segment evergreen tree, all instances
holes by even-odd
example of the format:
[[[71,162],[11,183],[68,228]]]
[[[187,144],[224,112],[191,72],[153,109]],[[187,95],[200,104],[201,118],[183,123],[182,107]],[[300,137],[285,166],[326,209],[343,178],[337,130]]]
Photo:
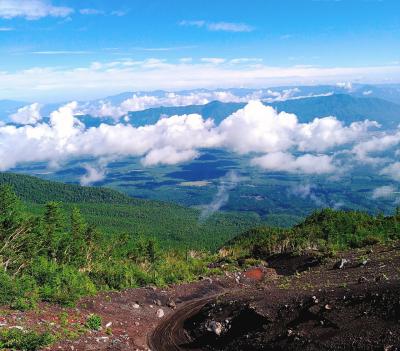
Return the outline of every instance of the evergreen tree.
[[[6,230],[11,229],[19,225],[23,218],[23,207],[20,200],[14,192],[11,186],[7,185],[2,185],[0,188],[0,226]]]
[[[44,246],[47,251],[48,257],[55,261],[60,258],[59,245],[62,239],[63,239],[65,224],[64,214],[63,214],[60,203],[56,202],[50,202],[46,204],[46,208],[44,218]]]
[[[70,249],[68,253],[69,254],[68,261],[74,264],[79,267],[82,267],[84,264],[86,252],[86,248],[87,244],[85,240],[85,236],[87,228],[87,225],[79,209],[74,207],[71,214],[71,233],[67,240],[70,244],[69,245]]]

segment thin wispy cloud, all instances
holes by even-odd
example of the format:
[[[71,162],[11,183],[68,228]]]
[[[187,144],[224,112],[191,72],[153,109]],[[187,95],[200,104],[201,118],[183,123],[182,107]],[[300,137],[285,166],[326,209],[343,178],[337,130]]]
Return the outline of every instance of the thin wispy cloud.
[[[94,62],[90,64],[72,68],[58,67],[29,67],[16,71],[0,71],[0,93],[3,98],[20,99],[50,99],[78,99],[135,90],[152,90],[156,89],[173,90],[204,88],[226,88],[234,86],[252,87],[256,88],[277,85],[313,84],[317,82],[321,84],[335,84],[339,81],[345,82],[354,81],[370,83],[388,81],[396,82],[400,80],[400,65],[385,66],[342,67],[294,66],[269,66],[263,63],[253,64],[244,63],[240,64],[232,64],[228,61],[222,62],[223,58],[206,62],[199,60],[171,61],[152,58],[143,60],[126,59],[107,62]],[[68,51],[37,51],[44,55],[69,55]],[[82,55],[88,53],[84,51],[76,51]]]
[[[46,17],[66,17],[73,13],[75,10],[69,7],[59,6],[54,6],[51,2],[42,0],[0,0],[0,18],[9,19],[20,17],[24,18],[28,20],[37,20]]]
[[[210,31],[214,31],[235,32],[250,32],[254,30],[254,27],[244,23],[222,22],[209,22],[202,20],[194,20],[192,21],[184,20],[179,23],[179,25],[184,26],[195,27],[200,28],[204,28]]]
[[[216,65],[224,63],[227,60],[223,58],[216,58],[212,57],[214,58],[201,58],[201,60],[202,62],[211,64]]]
[[[132,48],[132,50],[137,51],[158,52],[171,51],[179,50],[192,49],[198,47],[195,45],[188,45],[186,46],[180,46],[160,47],[136,47]]]
[[[229,63],[234,64],[243,64],[260,63],[264,60],[261,58],[251,58],[246,57],[242,58],[237,58],[229,60]]]
[[[32,54],[39,55],[83,55],[90,54],[93,52],[87,51],[76,51],[62,50],[58,51],[56,50],[52,50],[50,51],[36,51],[32,52]]]
[[[280,39],[285,40],[293,38],[293,35],[291,34],[284,34],[280,36]]]
[[[90,8],[87,8],[79,10],[79,13],[83,15],[101,15],[105,14],[105,12],[101,10]]]
[[[5,32],[14,31],[15,29],[11,27],[0,27],[0,32]]]
[[[114,10],[110,12],[107,12],[103,10],[92,8],[84,8],[79,10],[79,13],[83,15],[105,15],[116,16],[121,17],[126,15],[127,13],[126,11],[118,10]]]
[[[121,17],[127,15],[128,12],[127,11],[119,10],[115,10],[110,13],[112,16],[116,16]]]

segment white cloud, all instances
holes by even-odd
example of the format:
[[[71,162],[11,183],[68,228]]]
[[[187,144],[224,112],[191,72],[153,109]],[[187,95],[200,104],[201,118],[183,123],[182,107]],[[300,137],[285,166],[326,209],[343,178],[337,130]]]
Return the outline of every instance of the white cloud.
[[[90,8],[85,8],[80,10],[79,9],[79,13],[85,15],[99,15],[104,14],[104,11],[96,9]]]
[[[295,173],[318,174],[332,173],[336,170],[332,157],[325,155],[316,155],[306,154],[296,158],[292,154],[283,152],[275,152],[259,157],[257,157],[252,160],[252,164],[260,167],[266,170]]]
[[[177,150],[172,146],[166,146],[161,148],[152,150],[143,158],[142,163],[145,166],[152,166],[160,164],[176,164],[192,160],[198,157],[199,153],[195,150],[191,149],[183,150]]]
[[[358,160],[364,163],[378,163],[382,161],[382,158],[370,156],[371,153],[375,153],[384,151],[389,149],[399,144],[400,142],[400,131],[398,131],[394,133],[379,133],[379,135],[370,137],[368,140],[362,141],[358,143],[353,147],[352,151],[356,156]]]
[[[0,27],[0,32],[5,32],[14,31],[15,29],[11,27]]]
[[[226,60],[222,58],[201,58],[201,61],[205,63],[215,64],[216,65],[224,63]]]
[[[315,203],[318,207],[326,206],[326,205],[323,200],[318,197],[315,193],[315,186],[309,183],[305,183],[307,184],[298,184],[292,187],[289,191],[290,194],[297,196],[303,199],[309,199]]]
[[[393,195],[396,191],[396,188],[392,186],[380,186],[382,187],[375,188],[373,191],[372,198],[376,199],[381,198],[387,198],[393,196]]]
[[[38,122],[41,118],[40,110],[42,106],[38,103],[34,103],[30,105],[28,105],[18,109],[16,113],[10,115],[11,120],[16,123],[21,124],[34,124]]]
[[[80,180],[80,184],[84,186],[87,186],[105,179],[106,174],[106,170],[105,167],[97,167],[87,164],[83,165],[87,173],[83,176],[82,176]]]
[[[301,125],[299,131],[300,137],[299,146],[299,150],[304,151],[314,150],[315,151],[323,151],[329,148],[355,141],[360,139],[361,136],[365,135],[368,129],[372,127],[379,127],[378,123],[367,120],[360,122],[353,122],[348,127],[344,126],[343,122],[339,121],[334,117],[325,117],[323,118],[316,118],[310,123]]]
[[[267,170],[313,174],[322,174],[335,172],[336,163],[333,156],[318,153],[345,144],[368,133],[366,128],[345,127],[340,123],[332,123],[332,117],[327,117],[330,123],[321,123],[325,118],[317,119],[309,123],[299,123],[295,115],[282,112],[278,114],[274,109],[256,101],[251,101],[242,109],[225,119],[220,125],[216,126],[212,120],[205,120],[198,114],[175,116],[160,119],[156,124],[139,127],[123,124],[112,125],[102,124],[98,127],[87,128],[73,116],[80,112],[77,102],[72,102],[51,113],[49,123],[39,122],[33,126],[29,125],[20,127],[10,126],[0,126],[0,169],[5,170],[23,162],[44,161],[59,163],[66,159],[73,157],[90,156],[96,158],[131,156],[140,157],[143,164],[147,166],[185,162],[197,157],[200,149],[215,148],[222,148],[239,153],[254,154],[252,164]],[[88,183],[104,169],[104,165],[95,171],[88,169],[88,176],[82,181]],[[314,139],[319,140],[317,145],[309,141]],[[182,97],[170,96],[180,101]],[[326,135],[335,140],[325,140]],[[319,128],[313,128],[316,123]],[[32,117],[28,114],[27,120]]]
[[[246,58],[239,58],[231,59],[229,62],[229,63],[234,64],[253,63],[260,63],[264,60],[260,58],[248,58],[244,57]]]
[[[32,52],[32,54],[39,55],[84,55],[92,53],[89,51],[82,51],[64,50],[52,50],[50,51],[36,51]]]
[[[317,118],[309,123],[299,123],[296,115],[283,112],[277,113],[276,110],[269,106],[265,106],[258,101],[250,101],[244,108],[236,112],[222,121],[219,128],[226,141],[227,145],[235,151],[240,153],[257,152],[270,152],[285,151],[295,147],[300,151],[315,151],[319,152],[357,140],[366,133],[369,127],[376,124],[368,121],[354,123],[347,127],[333,117]]]
[[[390,177],[396,181],[400,181],[400,162],[396,162],[387,166],[381,170],[380,174],[389,176]]]
[[[387,78],[393,81],[400,81],[400,66],[352,67],[336,67],[332,68],[316,67],[274,67],[263,64],[253,65],[224,63],[215,65],[200,61],[172,63],[164,60],[149,59],[141,61],[128,60],[91,64],[89,66],[70,69],[50,67],[46,68],[36,67],[14,72],[0,71],[0,95],[4,98],[29,99],[42,99],[45,95],[47,100],[55,98],[60,99],[85,99],[89,96],[118,93],[122,91],[162,89],[169,90],[235,87],[239,86],[250,87],[260,87],[271,85],[286,85],[319,83],[324,84],[334,83],[340,77],[352,80],[362,76],[365,81],[373,82],[382,81]]]
[[[22,17],[28,20],[36,20],[41,18],[50,16],[53,17],[66,17],[75,11],[72,8],[59,6],[53,6],[50,2],[43,0],[0,0],[0,18],[11,19],[17,17]]]
[[[205,90],[178,93],[166,92],[162,94],[152,95],[144,93],[133,93],[131,97],[116,105],[107,99],[81,104],[80,108],[82,114],[88,114],[98,117],[111,117],[117,120],[121,117],[132,111],[139,111],[151,108],[163,106],[175,106],[202,105],[210,103],[211,101],[230,102],[239,102],[246,103],[252,100],[262,100],[268,103],[293,99],[305,98],[299,95],[300,90],[296,88],[292,89],[285,89],[281,91],[263,90],[256,90],[249,93],[236,95],[227,90],[203,91]],[[353,125],[355,129],[367,124],[367,122]],[[328,94],[310,95],[306,97],[326,95]]]
[[[111,12],[112,17],[113,16],[116,16],[121,17],[126,15],[127,13],[127,11],[119,10],[115,10]]]
[[[204,221],[217,211],[228,202],[229,198],[229,192],[235,188],[241,181],[242,179],[236,171],[231,171],[226,172],[225,176],[220,178],[220,183],[218,186],[217,192],[212,200],[209,204],[202,206],[202,210],[199,217],[199,221]]]
[[[254,27],[244,23],[222,22],[209,22],[202,20],[194,20],[190,21],[184,20],[179,23],[182,26],[190,26],[199,28],[203,27],[210,31],[214,31],[235,32],[250,32],[254,30]]]
[[[80,106],[82,114],[89,114],[100,117],[111,117],[118,119],[123,116],[132,111],[138,111],[161,106],[176,106],[199,105],[203,105],[215,100],[223,102],[246,102],[253,98],[252,95],[243,97],[239,97],[229,92],[223,91],[214,91],[212,92],[193,92],[186,94],[181,94],[170,92],[165,93],[163,96],[145,95],[133,94],[132,97],[125,100],[119,105],[114,105],[108,101],[101,100],[95,104],[91,103]]]
[[[219,22],[214,22],[216,23],[208,23],[207,28],[211,31],[218,31],[237,32],[250,32],[254,30],[254,27],[251,26],[243,23],[220,22]]]

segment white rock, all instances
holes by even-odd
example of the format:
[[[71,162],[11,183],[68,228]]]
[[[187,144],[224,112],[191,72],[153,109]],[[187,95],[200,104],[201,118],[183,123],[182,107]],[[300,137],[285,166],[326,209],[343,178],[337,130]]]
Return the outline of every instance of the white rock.
[[[223,327],[221,323],[220,322],[212,321],[207,325],[207,330],[214,333],[219,336],[221,335]]]
[[[162,310],[161,308],[157,310],[156,314],[158,318],[163,318],[165,314],[163,310],[163,308]]]

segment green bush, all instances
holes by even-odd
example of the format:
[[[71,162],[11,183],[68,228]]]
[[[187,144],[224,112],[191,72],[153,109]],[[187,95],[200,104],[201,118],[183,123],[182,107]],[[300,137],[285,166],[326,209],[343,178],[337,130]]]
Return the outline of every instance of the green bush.
[[[36,280],[39,287],[39,294],[42,299],[47,301],[56,302],[65,305],[71,306],[80,298],[84,296],[95,294],[97,290],[94,284],[88,276],[88,275],[71,266],[65,265],[60,265],[45,258],[41,257],[32,264],[31,273],[34,279]]]
[[[332,253],[350,248],[359,248],[380,243],[387,243],[391,241],[400,239],[400,212],[392,216],[373,216],[367,213],[356,211],[340,211],[329,209],[324,209],[315,212],[309,216],[301,223],[291,228],[276,228],[262,227],[253,229],[231,240],[224,249],[235,257],[247,257],[264,258],[277,253],[294,252],[300,253],[305,250],[316,249],[326,253]]]
[[[151,276],[144,269],[140,269],[139,266],[131,262],[117,262],[119,261],[106,265],[100,265],[93,270],[90,274],[91,279],[95,282],[96,286],[106,289],[118,290],[126,288],[129,288],[147,285],[154,282]]]
[[[93,330],[100,330],[100,329],[102,325],[102,318],[99,316],[95,314],[92,314],[87,317],[87,319],[85,325],[88,329]]]
[[[35,306],[39,298],[38,293],[38,288],[35,280],[31,277],[27,275],[23,275],[19,277],[13,277],[9,275],[3,271],[0,271],[0,305],[5,305],[7,304],[16,309],[24,310]]]
[[[7,349],[27,351],[33,351],[38,350],[49,345],[55,341],[54,337],[48,333],[39,333],[32,331],[28,331],[22,330],[15,328],[10,329],[6,329],[0,330],[0,349]]]

